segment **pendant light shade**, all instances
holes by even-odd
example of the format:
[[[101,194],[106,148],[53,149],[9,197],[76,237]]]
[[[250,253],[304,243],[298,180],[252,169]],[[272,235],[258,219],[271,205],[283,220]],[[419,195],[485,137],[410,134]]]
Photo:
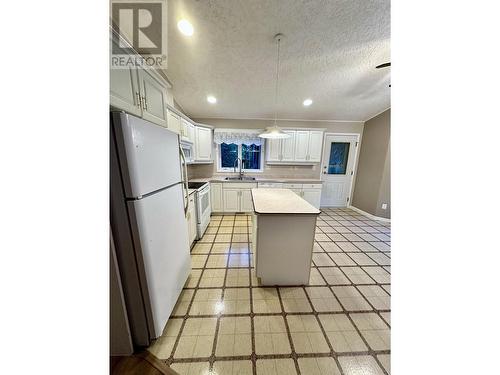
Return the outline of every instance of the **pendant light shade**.
[[[283,132],[279,127],[275,126],[271,126],[267,128],[266,129],[263,133],[259,134],[259,137],[263,138],[272,139],[283,139],[288,138],[292,135]]]
[[[269,139],[282,139],[289,138],[291,135],[283,132],[277,125],[277,107],[279,88],[279,79],[280,57],[280,42],[283,37],[283,34],[276,34],[274,38],[277,44],[277,62],[276,73],[275,96],[275,102],[274,125],[267,128],[263,133],[259,134],[259,137]]]

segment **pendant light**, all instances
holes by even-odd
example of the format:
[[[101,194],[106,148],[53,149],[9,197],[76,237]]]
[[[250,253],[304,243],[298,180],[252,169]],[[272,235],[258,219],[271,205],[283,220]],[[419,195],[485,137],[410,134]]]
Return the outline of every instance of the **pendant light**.
[[[274,122],[273,126],[267,127],[265,131],[258,136],[262,138],[273,139],[280,139],[289,138],[291,134],[284,133],[277,125],[277,108],[279,88],[279,79],[280,57],[280,42],[283,38],[283,34],[276,34],[274,38],[277,44],[277,62],[276,73],[275,96],[275,103]]]

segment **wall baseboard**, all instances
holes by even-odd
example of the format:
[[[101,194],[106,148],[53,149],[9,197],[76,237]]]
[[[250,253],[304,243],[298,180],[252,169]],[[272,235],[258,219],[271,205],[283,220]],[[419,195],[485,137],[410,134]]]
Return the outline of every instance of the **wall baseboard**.
[[[386,222],[391,222],[391,219],[380,217],[373,215],[358,208],[354,206],[351,205],[347,206],[347,207],[353,210],[370,218],[371,219]]]

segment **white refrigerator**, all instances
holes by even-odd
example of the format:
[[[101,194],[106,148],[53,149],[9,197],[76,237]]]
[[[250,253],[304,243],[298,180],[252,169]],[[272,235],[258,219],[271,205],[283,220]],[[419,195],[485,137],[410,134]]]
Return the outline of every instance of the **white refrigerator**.
[[[177,134],[154,124],[123,112],[111,112],[110,157],[110,202],[111,206],[110,213],[111,228],[115,242],[116,254],[132,339],[135,347],[148,346],[151,340],[160,336],[188,277],[191,269],[191,265],[186,214],[188,207],[187,175]]]

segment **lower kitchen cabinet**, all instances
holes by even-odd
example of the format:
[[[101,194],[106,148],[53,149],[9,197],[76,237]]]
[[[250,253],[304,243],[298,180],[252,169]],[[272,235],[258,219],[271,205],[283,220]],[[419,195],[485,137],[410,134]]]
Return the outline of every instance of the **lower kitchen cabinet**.
[[[227,183],[223,185],[223,201],[224,212],[253,212],[253,207],[251,193],[251,188],[257,188],[257,183]]]
[[[265,182],[253,183],[211,182],[211,205],[212,212],[217,213],[253,212],[253,205],[251,193],[251,188],[285,188],[291,190],[315,207],[319,209],[321,196],[322,184],[306,184],[284,183],[267,183]]]
[[[253,212],[253,206],[251,193],[251,189],[242,189],[240,195],[241,193],[240,200],[240,211],[243,212]]]
[[[224,201],[222,191],[222,183],[210,183],[211,195],[211,208],[212,212],[222,212],[224,211],[224,207],[223,203]]]
[[[303,189],[302,192],[302,198],[308,202],[315,207],[319,209],[320,205],[321,197],[321,188],[317,189]]]
[[[283,187],[291,190],[315,207],[319,209],[320,207],[321,194],[322,188],[322,184],[288,184],[284,183]]]
[[[240,202],[240,195],[241,189],[225,188],[223,190],[224,212],[239,212]]]

